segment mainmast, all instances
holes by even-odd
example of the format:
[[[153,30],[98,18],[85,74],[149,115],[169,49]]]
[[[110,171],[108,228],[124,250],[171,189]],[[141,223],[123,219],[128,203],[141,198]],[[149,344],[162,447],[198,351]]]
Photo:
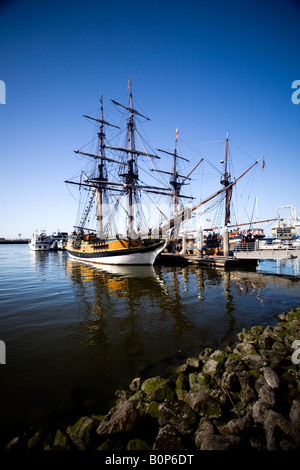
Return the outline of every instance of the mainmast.
[[[98,169],[99,187],[96,193],[96,205],[97,209],[98,229],[100,234],[104,233],[103,232],[103,192],[105,191],[103,183],[109,181],[104,176],[105,160],[102,158],[100,158],[100,162],[98,165]],[[101,119],[100,128],[100,132],[98,133],[99,139],[99,144],[100,155],[104,157],[104,140],[105,136],[104,132],[103,111],[103,93],[101,92],[100,102],[101,106],[101,114],[100,121]]]
[[[133,231],[133,215],[132,211],[133,199],[133,194],[135,190],[134,187],[137,182],[138,178],[138,174],[137,167],[135,173],[135,162],[134,158],[133,149],[135,149],[134,132],[133,102],[132,93],[132,87],[131,76],[129,85],[130,87],[130,105],[131,111],[129,119],[128,127],[129,133],[129,147],[131,151],[130,155],[130,159],[128,161],[128,174],[126,175],[129,185],[128,189],[129,209],[128,214],[129,220],[129,224],[128,228],[130,233],[134,232]]]
[[[143,186],[138,184],[139,176],[138,172],[137,157],[142,156],[146,156],[159,159],[159,156],[138,150],[135,147],[135,132],[138,133],[135,124],[135,116],[137,115],[147,120],[151,120],[133,108],[133,98],[131,76],[129,79],[129,89],[130,93],[129,100],[129,106],[125,106],[113,100],[111,101],[115,104],[129,111],[129,115],[127,127],[127,147],[121,147],[105,146],[107,148],[127,153],[128,154],[126,166],[127,165],[126,171],[118,174],[124,179],[124,184],[123,186],[128,197],[128,230],[129,236],[133,231],[133,224],[134,220],[133,207],[133,198],[136,194],[136,191],[142,189],[148,192],[170,195],[165,193],[166,189],[152,186]]]
[[[224,172],[223,179],[220,180],[221,184],[226,188],[225,191],[225,210],[224,227],[228,227],[227,226],[230,222],[230,203],[232,195],[232,185],[230,185],[230,174],[228,171],[228,132],[227,130],[226,145],[225,153]]]

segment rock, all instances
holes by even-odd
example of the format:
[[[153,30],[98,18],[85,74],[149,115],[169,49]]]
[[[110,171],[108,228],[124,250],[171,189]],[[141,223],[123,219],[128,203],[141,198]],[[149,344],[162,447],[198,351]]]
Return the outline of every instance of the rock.
[[[153,377],[155,378],[150,378],[144,381],[140,389],[146,394],[145,398],[144,398],[146,402],[155,401],[161,402],[167,399],[172,399],[176,398],[176,396],[172,382],[168,379],[166,379],[159,377]]]
[[[259,354],[248,354],[242,357],[242,361],[247,365],[249,369],[259,369],[264,366],[268,365],[267,364],[263,357]]]
[[[214,399],[205,391],[202,388],[198,391],[193,393],[189,393],[185,396],[185,400],[194,412],[201,416],[206,416],[210,418],[221,418],[222,412],[220,404]]]
[[[9,441],[5,448],[5,450],[9,451],[12,450],[16,449],[20,442],[20,437],[15,437]]]
[[[253,342],[247,342],[245,343],[241,343],[237,346],[237,350],[241,352],[244,355],[257,354],[257,352],[254,346],[253,347]]]
[[[278,377],[276,373],[269,367],[265,367],[261,370],[263,371],[264,378],[268,386],[272,389],[278,388],[280,382]]]
[[[240,382],[239,382],[237,374],[234,372],[224,372],[223,377],[222,375],[221,386],[224,388],[229,391],[236,391],[240,390]]]
[[[57,430],[57,431],[54,438],[53,449],[56,450],[72,450],[72,445],[71,445],[69,436],[65,433],[59,430]]]
[[[179,432],[181,434],[187,434],[193,431],[195,427],[197,420],[197,416],[192,410],[187,403],[181,400],[165,400],[159,407],[159,425],[162,426],[169,424],[173,425]]]
[[[252,407],[252,412],[251,410],[252,416],[253,418],[256,423],[259,423],[263,425],[265,420],[265,416],[269,410],[269,406],[260,400],[257,400]]]
[[[252,428],[253,423],[252,419],[248,413],[247,415],[241,418],[234,419],[230,421],[225,425],[218,428],[221,435],[234,435],[239,436],[243,438],[247,435]]]
[[[266,384],[260,388],[258,395],[259,400],[263,403],[268,407],[270,408],[275,406],[276,401],[276,397],[274,392],[271,387],[270,387]]]
[[[96,431],[98,435],[103,436],[107,436],[118,433],[131,431],[138,418],[138,414],[137,410],[135,406],[132,402],[128,401],[123,401],[125,402],[120,402],[117,406],[113,407],[105,417],[98,427]]]
[[[199,358],[188,358],[186,362],[186,363],[190,368],[198,370],[200,365],[200,361]]]
[[[142,382],[141,378],[137,378],[133,379],[129,387],[132,392],[136,392],[140,389]]]
[[[139,450],[151,450],[151,446],[147,443],[144,441],[140,439],[133,439],[129,441],[126,446],[126,450],[132,450],[130,451]]]
[[[200,421],[198,428],[195,434],[195,445],[198,450],[202,449],[201,448],[202,443],[205,438],[205,437],[214,435],[214,427],[211,421],[205,417],[202,417]]]
[[[258,341],[258,345],[261,350],[269,350],[271,349],[274,342],[274,340],[272,336],[271,335],[271,331],[270,327],[267,327],[261,335]]]
[[[274,410],[269,410],[266,416],[265,423],[265,427],[267,446],[267,450],[290,450],[299,448],[300,442],[300,438],[299,434],[291,422],[284,417],[280,414],[273,411]]]
[[[248,403],[256,400],[257,396],[253,386],[253,378],[250,372],[245,370],[243,371],[237,372],[237,376],[240,383],[241,389],[240,395],[243,402]]]
[[[186,375],[182,373],[180,373],[177,378],[176,383],[176,394],[178,399],[184,399],[184,396],[188,393],[189,387],[189,377]]]
[[[240,443],[240,438],[236,436],[231,436],[211,435],[207,435],[203,440],[201,445],[200,450],[230,450],[238,447]]]
[[[223,371],[223,365],[225,361],[226,357],[225,353],[221,351],[218,350],[211,354],[209,358],[205,363],[202,369],[202,372],[208,374],[212,376],[220,376],[222,371]]]
[[[182,438],[176,428],[169,424],[161,428],[160,428],[156,438],[153,446],[153,450],[167,451],[172,450],[176,451],[180,450],[184,450],[185,448]]]
[[[43,436],[43,434],[41,430],[38,430],[28,441],[27,448],[30,449],[37,446],[41,445],[41,440]]]
[[[79,450],[86,450],[90,447],[91,432],[99,423],[99,421],[90,417],[84,416],[79,419],[75,424],[67,428],[66,432],[69,436],[71,440]]]
[[[300,432],[300,401],[295,399],[296,400],[293,400],[289,415],[291,421],[297,430]]]
[[[146,414],[152,418],[157,419],[159,418],[159,414],[160,414],[159,408],[160,404],[157,402],[153,401],[149,403],[146,409],[145,414]]]
[[[230,373],[242,370],[244,370],[245,366],[245,365],[242,361],[242,357],[240,353],[233,353],[229,354],[226,361],[225,362],[224,366],[226,371]]]

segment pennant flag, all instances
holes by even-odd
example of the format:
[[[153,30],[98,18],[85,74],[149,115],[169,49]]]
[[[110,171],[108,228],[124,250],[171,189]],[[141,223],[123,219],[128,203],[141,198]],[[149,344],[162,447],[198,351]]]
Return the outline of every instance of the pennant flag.
[[[176,141],[178,137],[178,127],[177,127],[175,135]]]
[[[81,188],[81,176],[80,174],[79,183],[79,191]]]
[[[265,166],[265,161],[263,158],[262,166],[262,170],[264,170]]]

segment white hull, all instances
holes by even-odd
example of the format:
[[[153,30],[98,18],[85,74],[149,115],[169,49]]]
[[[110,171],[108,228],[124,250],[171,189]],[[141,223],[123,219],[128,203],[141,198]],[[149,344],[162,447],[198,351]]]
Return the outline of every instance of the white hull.
[[[35,251],[49,251],[50,249],[50,244],[46,245],[41,245],[43,246],[32,244],[33,243],[29,243],[29,246],[30,250]]]
[[[106,265],[153,265],[156,259],[159,254],[165,247],[167,242],[155,250],[142,253],[131,253],[127,255],[102,257],[96,258],[87,257],[87,258],[75,256],[69,252],[67,253],[72,259],[76,259],[80,261],[91,263]]]
[[[49,251],[51,247],[51,243],[53,242],[53,239],[45,234],[44,232],[38,232],[34,233],[30,242],[29,241],[29,246],[30,250],[35,251]]]

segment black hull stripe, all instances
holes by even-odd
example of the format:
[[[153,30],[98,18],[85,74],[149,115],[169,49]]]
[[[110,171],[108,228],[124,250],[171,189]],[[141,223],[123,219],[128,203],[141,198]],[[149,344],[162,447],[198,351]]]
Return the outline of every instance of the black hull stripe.
[[[117,256],[125,256],[133,254],[146,253],[151,252],[163,247],[164,241],[147,247],[143,247],[134,249],[112,250],[113,251],[100,252],[90,253],[74,251],[69,249],[65,250],[73,256],[79,258],[84,258],[88,259],[89,258],[93,259],[98,258],[103,258]]]

